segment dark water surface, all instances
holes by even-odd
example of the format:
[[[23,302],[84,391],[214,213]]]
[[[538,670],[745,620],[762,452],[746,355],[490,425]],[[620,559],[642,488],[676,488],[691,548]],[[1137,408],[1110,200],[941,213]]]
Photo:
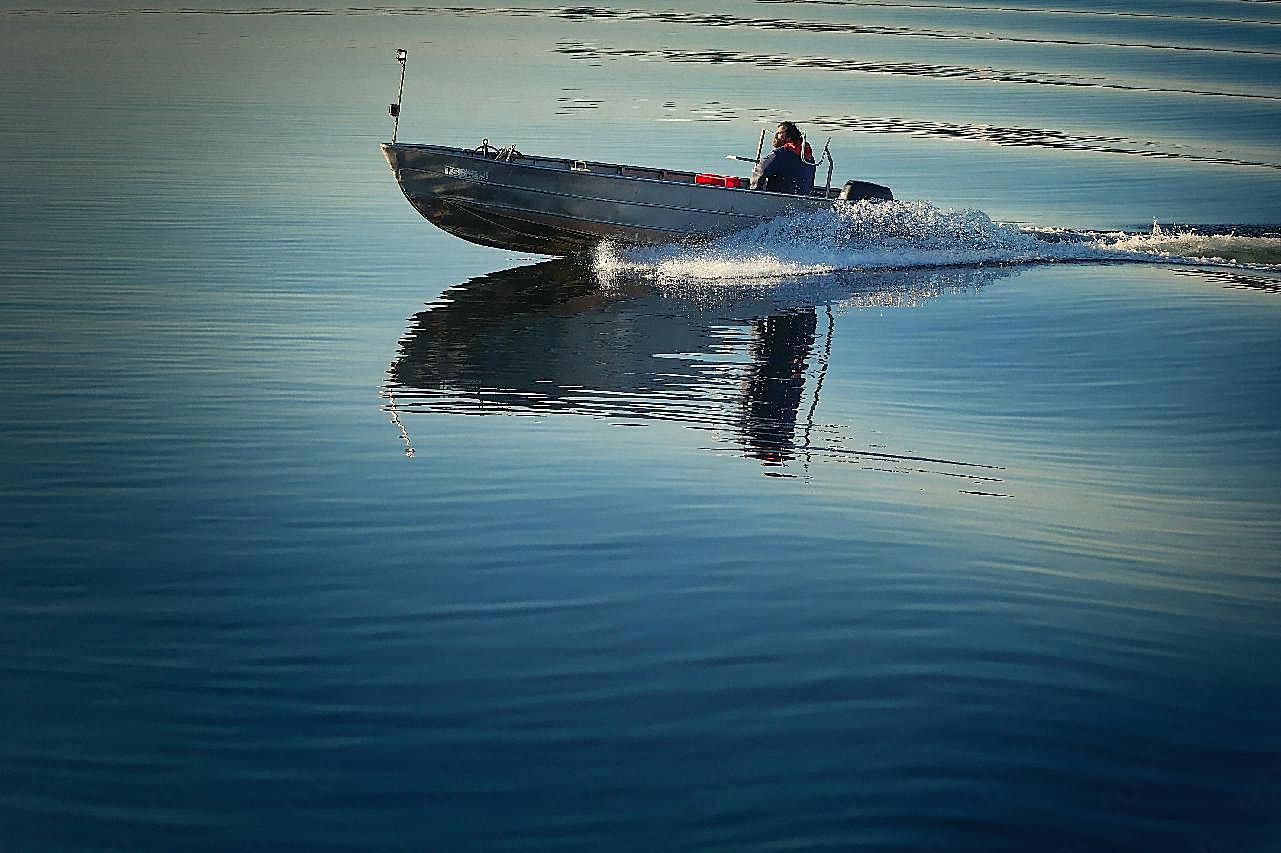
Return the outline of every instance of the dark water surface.
[[[0,850],[1154,850],[1281,851],[1281,206],[1281,6],[1257,1],[1130,4],[718,1],[687,7],[122,8],[104,4],[0,11],[0,601]],[[883,181],[900,196],[1047,229],[1166,231],[1138,240],[1143,262],[926,267],[867,269],[867,245],[824,241],[667,256],[613,270],[473,247],[433,230],[404,202],[378,153],[398,77],[393,48],[411,50],[401,138],[473,146],[484,137],[528,151],[722,171],[725,153],[750,153],[762,125],[788,115],[831,144],[841,174]]]

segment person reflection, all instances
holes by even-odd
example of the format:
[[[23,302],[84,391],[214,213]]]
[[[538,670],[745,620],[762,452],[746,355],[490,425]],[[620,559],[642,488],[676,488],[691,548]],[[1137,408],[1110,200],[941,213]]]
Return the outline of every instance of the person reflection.
[[[746,455],[771,465],[782,464],[793,458],[795,445],[793,440],[810,356],[815,339],[817,316],[813,307],[769,316],[752,322],[749,349],[752,360],[745,382],[744,407],[741,429]]]

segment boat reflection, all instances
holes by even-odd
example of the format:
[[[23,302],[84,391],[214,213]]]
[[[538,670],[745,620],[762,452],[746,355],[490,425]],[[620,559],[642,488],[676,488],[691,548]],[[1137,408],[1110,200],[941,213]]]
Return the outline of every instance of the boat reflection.
[[[664,421],[714,433],[744,455],[775,469],[820,450],[833,453],[830,428],[814,424],[838,318],[843,309],[913,303],[951,290],[977,288],[1006,273],[983,268],[828,275],[744,287],[663,284],[639,280],[601,282],[592,271],[570,261],[556,260],[481,276],[451,288],[410,319],[384,388],[388,411],[413,455],[411,433],[402,417],[419,413],[537,415],[571,413],[630,423]],[[863,457],[898,458],[886,453],[857,451]]]

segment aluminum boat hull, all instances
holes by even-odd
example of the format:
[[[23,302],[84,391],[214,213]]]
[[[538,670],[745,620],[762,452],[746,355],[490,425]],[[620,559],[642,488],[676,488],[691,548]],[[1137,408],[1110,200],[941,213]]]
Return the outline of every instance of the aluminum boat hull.
[[[704,239],[732,233],[791,212],[831,207],[837,193],[802,196],[698,184],[692,172],[468,149],[423,144],[383,143],[381,149],[406,198],[422,215],[442,230],[474,243],[498,248],[560,256],[585,253],[609,237],[640,244]],[[857,197],[893,198],[886,188],[862,183],[867,190]]]

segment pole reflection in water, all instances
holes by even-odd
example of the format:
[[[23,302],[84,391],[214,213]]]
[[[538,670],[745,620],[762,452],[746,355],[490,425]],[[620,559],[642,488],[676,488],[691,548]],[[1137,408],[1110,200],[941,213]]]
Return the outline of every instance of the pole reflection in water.
[[[600,282],[590,269],[562,259],[491,273],[452,287],[410,319],[384,387],[385,408],[412,456],[412,416],[425,413],[460,415],[532,415],[573,414],[635,422],[669,421],[726,438],[746,457],[760,461],[775,476],[803,454],[807,467],[816,454],[847,461],[874,460],[878,465],[927,463],[969,470],[992,466],[895,455],[884,448],[848,448],[838,432],[815,426],[814,419],[841,310],[911,304],[951,291],[977,289],[1006,273],[983,268],[831,274],[749,286],[697,285],[637,280]]]

